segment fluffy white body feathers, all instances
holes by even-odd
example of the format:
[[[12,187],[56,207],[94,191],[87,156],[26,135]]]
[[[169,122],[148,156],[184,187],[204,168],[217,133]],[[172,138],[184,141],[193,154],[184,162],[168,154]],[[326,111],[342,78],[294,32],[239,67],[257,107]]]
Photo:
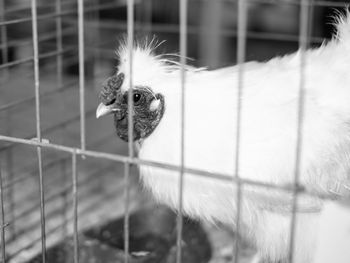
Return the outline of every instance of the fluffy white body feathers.
[[[339,19],[337,36],[333,40],[317,49],[306,51],[304,74],[304,106],[302,122],[302,138],[299,180],[307,189],[316,193],[335,197],[348,194],[345,185],[349,182],[350,162],[350,17]],[[294,184],[298,119],[298,101],[301,73],[301,52],[275,58],[265,63],[251,62],[244,64],[240,133],[239,164],[239,176],[245,179],[276,184],[283,186]],[[234,176],[236,154],[238,70],[235,66],[211,71],[187,67],[185,87],[185,166]],[[181,114],[181,86],[179,65],[160,56],[155,56],[151,46],[136,46],[133,53],[133,85],[150,86],[153,91],[165,95],[165,113],[158,126],[152,134],[142,142],[139,154],[141,159],[180,165]],[[288,254],[291,218],[290,207],[291,196],[277,191],[251,186],[244,186],[242,198],[241,233],[255,243],[262,257],[275,261],[286,259]],[[184,174],[184,212],[194,217],[235,226],[237,206],[236,197],[236,187],[234,183]],[[302,196],[300,200],[300,211],[297,216],[295,251],[295,263],[310,262],[314,248],[319,212],[310,212],[321,208],[322,200]],[[175,208],[178,204],[179,172],[141,165],[140,169],[143,182],[152,192],[157,199]],[[121,89],[128,90],[128,49],[124,46],[117,51],[121,62],[118,70],[127,76]]]

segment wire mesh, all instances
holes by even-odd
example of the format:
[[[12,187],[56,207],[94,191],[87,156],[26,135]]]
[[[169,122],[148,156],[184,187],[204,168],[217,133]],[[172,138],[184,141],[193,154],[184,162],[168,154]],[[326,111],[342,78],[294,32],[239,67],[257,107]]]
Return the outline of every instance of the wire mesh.
[[[244,197],[244,186],[252,186],[286,192],[292,196],[294,200],[290,207],[291,215],[290,253],[289,260],[293,263],[293,250],[296,215],[298,193],[305,193],[322,198],[326,198],[303,188],[298,180],[302,147],[302,136],[304,84],[304,52],[308,46],[322,43],[324,38],[310,35],[312,27],[311,8],[320,7],[342,7],[349,2],[319,1],[283,1],[283,5],[296,5],[300,7],[300,34],[267,32],[250,30],[247,1],[228,1],[238,3],[237,28],[223,28],[218,35],[237,38],[236,51],[239,65],[238,83],[239,99],[244,91],[244,65],[249,40],[265,40],[297,43],[301,49],[299,106],[298,111],[298,136],[295,165],[295,184],[283,186],[265,182],[255,181],[240,177],[239,165],[240,137],[240,111],[242,102],[238,99],[235,171],[230,174],[223,174],[186,167],[185,162],[186,74],[185,67],[187,55],[192,52],[188,49],[191,38],[201,36],[206,29],[200,24],[189,24],[189,1],[179,0],[179,21],[162,23],[152,21],[154,3],[146,4],[145,24],[135,19],[135,8],[143,1],[88,1],[78,0],[73,5],[71,1],[57,0],[51,2],[32,0],[30,6],[20,1],[9,7],[6,1],[0,0],[1,55],[0,74],[1,85],[10,89],[18,85],[12,77],[20,75],[25,87],[34,86],[34,94],[27,89],[20,96],[15,92],[16,96],[9,95],[10,99],[1,101],[0,114],[6,115],[6,129],[0,128],[0,153],[2,161],[0,166],[1,228],[1,249],[3,262],[11,261],[16,262],[23,252],[32,249],[32,255],[42,252],[42,262],[46,262],[46,252],[48,247],[71,234],[74,238],[74,263],[79,262],[79,230],[95,224],[98,219],[85,222],[80,218],[89,218],[91,206],[116,198],[122,202],[124,208],[117,212],[124,216],[124,262],[129,262],[129,216],[135,196],[131,189],[130,179],[132,165],[141,165],[172,170],[179,173],[179,205],[176,263],[182,262],[183,199],[184,175],[188,174],[224,180],[237,186],[237,196],[232,197],[238,208],[236,218],[237,232],[240,233],[241,202]],[[111,29],[117,35],[127,32],[127,41],[130,52],[128,56],[132,62],[133,54],[134,32],[150,32],[177,36],[180,50],[182,96],[179,108],[181,112],[181,166],[139,159],[135,155],[132,140],[119,153],[107,147],[115,135],[102,131],[100,135],[93,119],[97,91],[89,86],[101,82],[112,64],[109,59],[117,41],[109,37]],[[99,173],[106,173],[116,166],[122,171],[124,188],[116,189],[114,194],[89,199],[90,187]],[[81,156],[86,164],[93,167],[96,162],[111,161],[112,165],[89,172],[85,168],[84,179],[79,180],[81,166],[76,164]],[[38,178],[36,196],[32,193],[16,196],[14,189],[32,181]],[[126,14],[126,19],[103,19],[101,12],[122,9]],[[20,161],[15,155],[25,148],[36,149],[36,162],[31,159],[33,152],[26,150],[23,155],[29,159],[18,167],[14,167],[15,160]],[[25,128],[18,128],[14,111],[23,112],[22,119],[29,118],[25,115],[31,113],[31,121],[35,120],[35,125],[22,121]],[[31,232],[40,221],[40,235],[18,243],[19,237]],[[30,34],[17,33],[16,37],[10,37],[11,33],[27,23],[31,24]],[[19,225],[38,209],[41,214],[24,227]],[[248,4],[259,3],[282,5],[277,0],[250,0]],[[24,50],[24,55],[11,58],[8,52],[12,49]],[[128,72],[130,77],[128,85],[133,86],[133,66],[130,62]],[[239,247],[236,241],[234,262],[239,262]],[[130,113],[133,105],[131,88],[128,97]],[[72,177],[54,178],[60,173],[64,175],[71,172]],[[133,124],[133,117],[131,113],[127,121],[130,128]],[[53,115],[60,115],[58,120],[48,121]],[[55,236],[55,242],[51,237],[61,230],[62,236]],[[48,118],[50,103],[55,104]],[[133,138],[133,129],[129,129],[129,138]],[[49,208],[49,204],[57,207],[57,212]],[[38,22],[47,24],[47,28],[42,28]],[[64,70],[78,71],[76,75]],[[59,171],[48,172],[56,167]],[[71,158],[71,169],[67,164]],[[61,135],[54,135],[58,130]],[[90,40],[86,37],[91,33]],[[59,200],[61,205],[55,203]]]
[[[178,209],[179,213],[177,219],[177,247],[176,262],[179,263],[182,261],[182,249],[183,221],[182,217],[183,209],[183,203],[184,193],[183,195],[184,183],[185,151],[185,104],[186,94],[185,92],[186,72],[185,68],[187,55],[187,27],[188,5],[187,0],[181,0],[179,4],[180,4],[180,52],[181,74],[181,99],[180,103],[181,113],[180,127],[181,127],[180,147],[181,151],[180,160],[180,168],[178,194],[179,198],[178,203]]]

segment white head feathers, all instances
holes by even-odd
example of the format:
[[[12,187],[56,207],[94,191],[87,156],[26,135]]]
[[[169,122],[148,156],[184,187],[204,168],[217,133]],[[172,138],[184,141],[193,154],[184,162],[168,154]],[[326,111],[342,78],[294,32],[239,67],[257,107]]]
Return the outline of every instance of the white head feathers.
[[[166,41],[158,42],[154,36],[149,42],[148,38],[140,41],[135,41],[131,55],[133,63],[132,64],[132,80],[133,86],[148,86],[154,88],[158,82],[165,79],[163,78],[168,78],[179,72],[181,65],[178,61],[174,60],[180,56],[178,54],[170,53],[156,55],[155,50]],[[130,78],[129,79],[130,63],[129,65],[130,58],[130,54],[127,42],[123,39],[121,42],[116,52],[116,54],[120,62],[118,69],[118,73],[122,73],[126,76],[125,81],[122,87],[122,91],[128,90]],[[204,70],[203,68],[195,68],[185,64],[185,70],[188,72],[196,72]]]
[[[334,16],[334,24],[337,30],[336,34],[334,35],[334,39],[338,40],[341,42],[349,42],[350,40],[350,12],[348,8],[345,9],[345,14],[343,14],[339,13],[335,18]]]

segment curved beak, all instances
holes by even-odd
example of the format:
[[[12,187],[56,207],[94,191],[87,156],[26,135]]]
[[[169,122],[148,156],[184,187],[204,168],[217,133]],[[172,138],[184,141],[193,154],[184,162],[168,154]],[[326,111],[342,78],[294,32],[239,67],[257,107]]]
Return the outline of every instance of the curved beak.
[[[109,105],[107,106],[102,103],[101,102],[97,108],[96,113],[96,117],[97,119],[103,116],[119,111],[119,109],[115,108],[114,105]]]

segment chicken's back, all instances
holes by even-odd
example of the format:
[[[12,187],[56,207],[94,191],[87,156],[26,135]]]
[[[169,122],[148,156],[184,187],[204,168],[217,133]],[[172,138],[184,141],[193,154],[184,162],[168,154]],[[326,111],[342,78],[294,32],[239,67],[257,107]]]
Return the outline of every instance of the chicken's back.
[[[185,91],[184,158],[186,167],[228,175],[233,182],[205,178],[185,173],[183,193],[184,201],[183,205],[184,211],[189,215],[214,222],[218,221],[235,226],[236,219],[236,186],[232,180],[237,174],[243,179],[275,184],[282,186],[294,184],[294,179],[297,172],[300,182],[309,190],[321,195],[345,194],[345,185],[349,182],[350,162],[350,77],[348,73],[350,66],[349,52],[350,36],[349,29],[350,19],[346,18],[339,26],[338,38],[318,49],[306,51],[303,55],[299,52],[263,63],[257,63],[246,65],[247,70],[243,70],[241,93],[238,85],[239,71],[237,66],[213,71],[188,71],[186,75]],[[289,243],[291,195],[255,186],[244,185],[241,218],[243,234],[251,238],[264,256],[276,261],[287,257]],[[143,159],[170,164],[180,165],[181,155],[181,88],[180,73],[176,71],[158,77],[152,88],[165,96],[165,113],[156,130],[142,144],[139,157]],[[299,263],[307,262],[312,254],[318,215],[317,210],[321,208],[322,201],[316,198],[308,198],[304,196],[300,198],[300,208],[297,232],[296,252]],[[178,207],[179,193],[179,172],[141,165],[140,169],[143,182],[159,200],[175,208]],[[237,122],[238,99],[240,99],[240,122]],[[298,165],[296,159],[298,148],[300,156]],[[300,61],[305,61],[302,71]]]

